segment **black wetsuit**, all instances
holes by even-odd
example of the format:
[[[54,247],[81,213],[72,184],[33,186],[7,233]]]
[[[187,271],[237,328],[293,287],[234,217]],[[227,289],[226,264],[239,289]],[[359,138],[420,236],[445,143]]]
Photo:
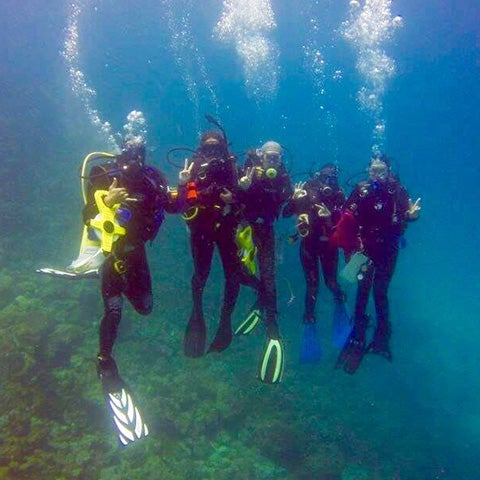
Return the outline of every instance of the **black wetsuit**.
[[[372,346],[380,352],[389,357],[389,341],[391,333],[391,326],[389,318],[388,288],[395,269],[401,235],[404,233],[408,221],[409,199],[407,191],[394,177],[390,177],[386,184],[382,184],[374,182],[362,182],[358,184],[346,202],[345,209],[352,213],[358,223],[359,235],[364,249],[363,253],[370,258],[370,262],[359,280],[356,300],[352,338],[364,345],[368,321],[366,310],[370,291],[373,285],[373,291],[377,320]]]
[[[203,312],[203,293],[211,268],[215,244],[218,248],[225,277],[224,295],[218,331],[208,351],[221,351],[228,347],[232,340],[231,318],[238,296],[241,282],[256,288],[255,277],[250,277],[241,269],[236,241],[236,231],[239,224],[240,214],[237,202],[238,178],[236,159],[226,148],[220,149],[214,154],[200,148],[192,159],[193,165],[190,180],[186,186],[186,196],[189,206],[184,215],[190,231],[190,243],[194,266],[192,281],[193,308],[187,328],[184,345],[185,355],[195,358],[204,354],[206,330]],[[226,190],[233,194],[233,203],[226,204],[220,195]]]
[[[333,227],[339,219],[345,199],[344,192],[340,189],[332,189],[316,178],[312,178],[303,186],[308,195],[290,201],[284,209],[283,216],[288,217],[294,215],[308,214],[309,224],[306,234],[301,235],[300,256],[306,282],[305,307],[303,322],[308,323],[316,323],[315,310],[319,286],[319,260],[322,268],[324,280],[327,286],[334,295],[334,299],[338,302],[344,301],[344,294],[337,280],[338,256],[338,248],[329,242]],[[327,217],[318,217],[318,208],[314,205],[324,204],[332,214]]]
[[[125,225],[126,235],[116,241],[112,252],[107,258],[100,270],[101,288],[105,311],[100,326],[100,356],[106,358],[111,356],[122,314],[123,296],[125,295],[137,312],[145,316],[152,311],[153,303],[151,279],[145,248],[145,243],[154,239],[163,220],[165,211],[173,212],[175,208],[169,199],[166,179],[159,171],[150,166],[144,166],[126,173],[119,168],[115,161],[101,166],[92,167],[86,205],[83,212],[85,225],[98,214],[98,209],[94,200],[94,191],[99,190],[107,190],[115,177],[119,187],[123,187],[127,190],[129,197],[137,199],[137,202],[129,202],[122,206],[132,214]]]
[[[277,297],[275,277],[275,238],[274,223],[278,218],[282,207],[292,194],[291,178],[282,164],[277,170],[277,178],[268,178],[264,172],[253,176],[252,183],[248,189],[240,193],[241,201],[244,206],[244,218],[252,226],[254,243],[258,249],[257,253],[260,281],[260,288],[258,296],[258,305],[262,311],[264,322],[267,327],[267,333],[271,338],[278,336],[277,328]],[[255,155],[250,155],[245,163],[244,171],[251,167],[261,167],[261,160]]]

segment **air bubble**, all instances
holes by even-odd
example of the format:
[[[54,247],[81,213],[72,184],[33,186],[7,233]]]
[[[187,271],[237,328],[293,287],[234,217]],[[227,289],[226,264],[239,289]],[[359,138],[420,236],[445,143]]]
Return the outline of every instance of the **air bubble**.
[[[278,49],[275,43],[269,36],[276,26],[273,10],[269,0],[224,0],[222,15],[214,30],[215,36],[221,41],[234,45],[237,53],[242,62],[246,88],[248,93],[258,100],[273,98],[277,94],[279,73],[278,58]]]

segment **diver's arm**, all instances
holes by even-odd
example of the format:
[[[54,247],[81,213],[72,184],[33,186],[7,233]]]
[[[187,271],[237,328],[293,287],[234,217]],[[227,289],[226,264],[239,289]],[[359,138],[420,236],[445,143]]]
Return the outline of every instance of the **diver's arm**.
[[[295,206],[295,202],[291,197],[290,199],[286,204],[283,209],[282,214],[283,217],[286,218],[290,217],[294,214],[296,210]]]

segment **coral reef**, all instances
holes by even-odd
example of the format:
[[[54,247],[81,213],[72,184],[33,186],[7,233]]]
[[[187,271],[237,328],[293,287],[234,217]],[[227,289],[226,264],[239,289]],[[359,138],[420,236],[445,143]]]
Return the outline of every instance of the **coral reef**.
[[[366,386],[353,388],[343,376],[334,375],[331,365],[320,365],[313,377],[291,361],[285,382],[275,388],[260,384],[255,377],[256,362],[263,337],[261,329],[250,338],[237,339],[223,355],[211,355],[195,360],[184,358],[181,349],[184,326],[189,313],[188,282],[183,280],[184,296],[174,295],[168,269],[155,270],[156,300],[153,315],[143,318],[126,305],[115,350],[115,356],[122,375],[135,392],[151,431],[148,439],[126,449],[120,449],[108,417],[95,368],[98,328],[102,308],[97,281],[71,282],[35,275],[26,270],[19,270],[16,262],[7,262],[0,272],[0,401],[4,408],[0,420],[3,435],[0,441],[0,477],[6,480],[40,478],[101,480],[158,478],[160,471],[162,480],[242,480],[246,478],[285,480],[399,480],[414,479],[419,460],[412,451],[391,439],[404,437],[401,408],[383,405]],[[210,336],[215,332],[219,297],[212,287],[205,295]],[[364,417],[365,405],[375,404],[378,424],[373,430],[369,417]],[[162,261],[162,251],[150,251],[153,266]],[[333,365],[335,353],[326,349],[326,361]],[[248,303],[238,306],[238,314],[248,311]],[[352,398],[363,398],[355,407]],[[216,266],[211,275],[220,275]]]

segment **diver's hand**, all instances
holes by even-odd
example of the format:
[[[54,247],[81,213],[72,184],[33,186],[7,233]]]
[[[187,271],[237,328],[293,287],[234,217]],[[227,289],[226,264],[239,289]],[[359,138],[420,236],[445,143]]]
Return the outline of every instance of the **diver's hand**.
[[[251,185],[252,184],[253,176],[255,172],[254,167],[248,167],[246,170],[245,175],[241,177],[239,181],[239,185],[243,190],[247,190]]]
[[[117,178],[115,178],[109,188],[107,195],[103,199],[104,203],[107,207],[112,208],[115,204],[119,204],[129,202],[135,202],[139,200],[129,197],[128,191],[122,187],[118,187],[118,183]]]
[[[306,196],[308,194],[307,193],[304,187],[305,187],[306,182],[299,182],[294,185],[294,191],[292,197],[294,200],[299,199]]]
[[[265,172],[265,171],[262,167],[258,166],[254,166],[256,167],[253,167],[253,176],[255,176],[255,178],[260,179],[262,178]]]
[[[303,214],[298,215],[297,227],[301,225],[309,225],[309,218],[307,213],[301,213]]]
[[[188,159],[185,159],[185,162],[184,169],[179,172],[179,178],[178,182],[180,186],[184,185],[190,180],[191,174],[192,169],[194,164],[193,161],[189,166],[188,163]]]
[[[226,204],[232,204],[233,202],[233,195],[231,191],[226,188],[223,188],[222,192],[220,193],[220,197],[222,201]]]
[[[331,216],[331,213],[327,206],[323,203],[319,204],[314,204],[314,205],[317,209],[317,215],[322,218],[326,218]]]
[[[310,227],[309,217],[307,213],[303,213],[299,215],[298,216],[296,226],[295,226],[298,233],[300,237],[304,238],[305,237],[309,234],[309,225]]]
[[[421,208],[420,203],[421,199],[420,197],[413,203],[411,199],[409,199],[409,208],[407,212],[408,217],[410,220],[414,220],[418,218]]]

